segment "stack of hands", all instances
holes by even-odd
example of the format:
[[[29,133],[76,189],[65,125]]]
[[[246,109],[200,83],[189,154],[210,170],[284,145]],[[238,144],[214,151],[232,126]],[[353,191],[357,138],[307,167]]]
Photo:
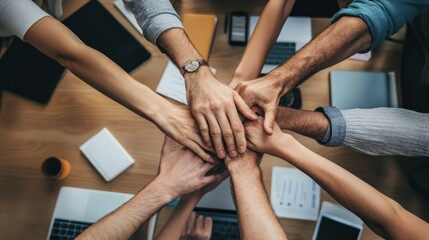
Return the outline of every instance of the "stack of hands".
[[[278,105],[280,98],[284,93],[284,86],[274,79],[259,78],[254,80],[244,81],[234,78],[229,86],[216,78],[207,66],[201,66],[198,72],[191,76],[185,75],[189,108],[173,104],[164,108],[165,113],[161,112],[159,118],[155,121],[166,134],[178,142],[192,150],[204,160],[213,163],[214,159],[205,150],[216,153],[218,158],[223,159],[228,155],[233,158],[246,151],[247,145],[244,128],[242,123],[244,119],[256,121],[258,116],[250,109],[254,107],[264,114],[264,121],[263,128],[268,135],[272,135]]]

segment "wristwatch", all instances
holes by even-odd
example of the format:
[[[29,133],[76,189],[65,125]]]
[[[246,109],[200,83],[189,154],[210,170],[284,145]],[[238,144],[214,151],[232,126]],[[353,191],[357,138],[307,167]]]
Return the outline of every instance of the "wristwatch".
[[[207,61],[203,59],[197,59],[193,60],[190,60],[185,63],[183,67],[180,68],[182,75],[186,73],[192,73],[197,71],[200,66],[209,66]]]

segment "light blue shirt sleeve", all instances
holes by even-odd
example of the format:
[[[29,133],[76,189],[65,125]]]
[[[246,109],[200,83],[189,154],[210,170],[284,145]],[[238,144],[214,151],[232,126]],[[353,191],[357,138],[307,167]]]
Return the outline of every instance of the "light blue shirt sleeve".
[[[123,0],[124,4],[131,10],[143,32],[144,37],[151,42],[156,45],[156,42],[160,34],[169,29],[174,28],[183,28],[183,26],[179,16],[172,6],[169,0]]]
[[[346,134],[346,122],[341,112],[338,108],[331,106],[333,107],[320,107],[314,110],[322,113],[329,119],[329,124],[326,132],[322,140],[317,142],[323,145],[330,147],[334,147],[341,146],[345,140]]]
[[[348,7],[341,10],[333,16],[333,22],[335,22],[344,16],[352,16],[361,18],[367,25],[372,36],[372,42],[370,50],[378,46],[388,37],[399,31],[407,22],[412,20],[416,16],[429,11],[429,0],[354,0]]]

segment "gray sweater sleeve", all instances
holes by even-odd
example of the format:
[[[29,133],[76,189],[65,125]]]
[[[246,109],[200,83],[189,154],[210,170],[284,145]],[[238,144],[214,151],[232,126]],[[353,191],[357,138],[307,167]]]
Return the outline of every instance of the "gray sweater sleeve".
[[[340,110],[343,116],[346,124],[346,133],[343,145],[362,152],[373,155],[391,155],[414,156],[429,156],[429,114],[421,113],[403,109],[395,108],[377,108],[373,109],[362,109]]]
[[[150,41],[156,45],[157,39],[161,33],[169,29],[174,28],[184,28],[177,13],[172,6],[169,0],[123,0],[124,4],[132,11],[138,23],[141,28],[146,39]]]

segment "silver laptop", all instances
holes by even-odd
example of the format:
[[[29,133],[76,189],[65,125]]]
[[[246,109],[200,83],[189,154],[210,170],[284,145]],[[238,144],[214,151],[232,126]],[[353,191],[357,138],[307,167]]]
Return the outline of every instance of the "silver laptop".
[[[212,236],[211,237],[212,240],[221,239],[240,239],[239,228],[237,214],[231,190],[230,177],[224,181],[215,189],[204,196],[197,205],[197,206],[194,210],[198,216],[199,215],[210,216],[213,220]]]
[[[48,239],[73,239],[92,224],[116,209],[134,196],[130,194],[103,191],[69,187],[62,187],[59,193],[49,230]]]
[[[268,73],[283,63],[300,49],[311,40],[312,36],[311,18],[307,17],[289,17],[283,26],[278,38],[277,39],[275,44],[268,55],[265,61],[261,74],[266,74]],[[251,16],[249,20],[249,39],[253,32],[259,19],[259,16]]]

